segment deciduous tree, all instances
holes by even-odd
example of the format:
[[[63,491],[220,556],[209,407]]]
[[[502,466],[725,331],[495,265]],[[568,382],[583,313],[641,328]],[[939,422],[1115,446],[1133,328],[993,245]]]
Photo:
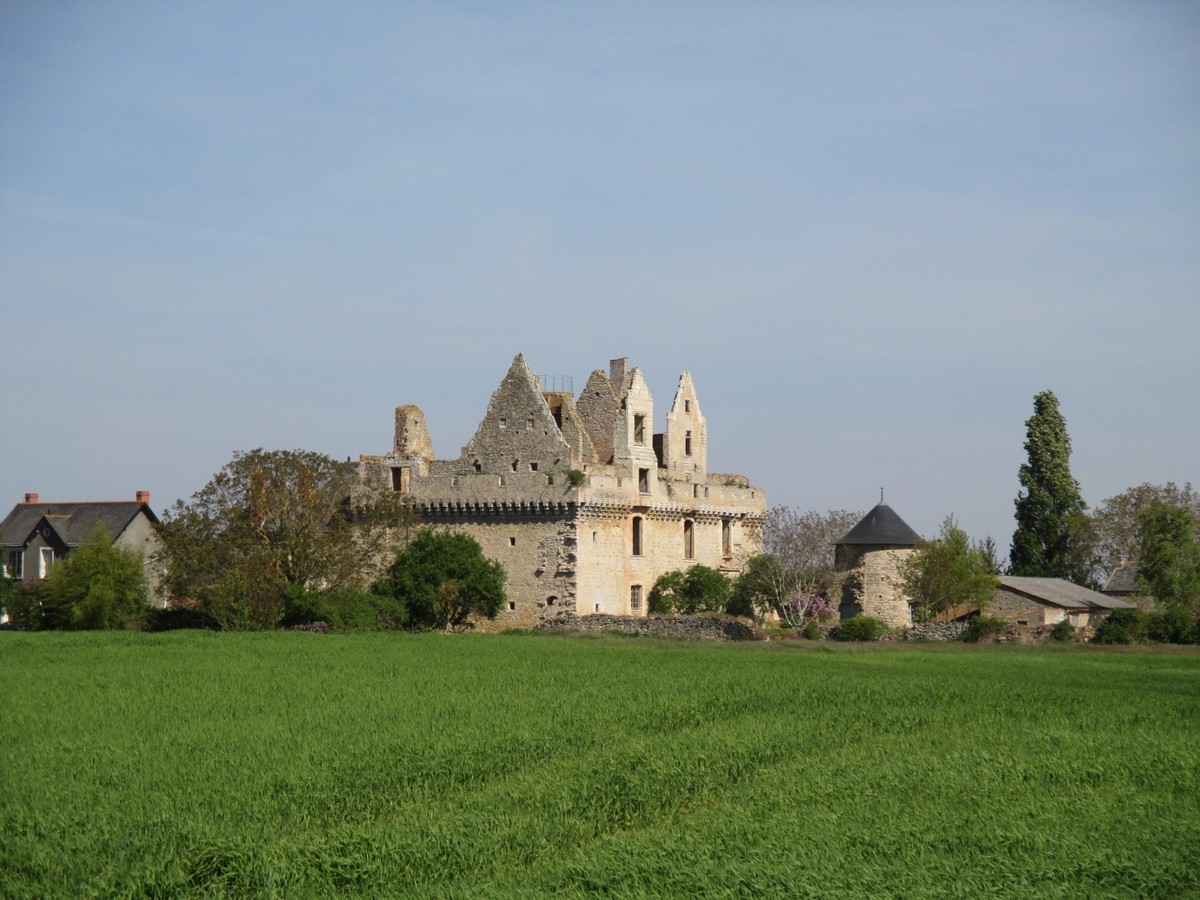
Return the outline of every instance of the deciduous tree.
[[[1143,483],[1106,499],[1090,516],[1095,540],[1095,556],[1098,564],[1097,581],[1106,580],[1124,562],[1137,560],[1139,555],[1139,514],[1153,503],[1159,502],[1192,510],[1194,515],[1200,517],[1200,495],[1193,491],[1191,483],[1185,483],[1181,489],[1174,482],[1161,485]]]
[[[1010,568],[1013,575],[1063,578],[1082,585],[1091,583],[1089,524],[1079,486],[1070,470],[1071,443],[1064,418],[1059,411],[1058,401],[1052,391],[1043,391],[1034,397],[1035,412],[1027,422],[1027,462],[1020,467],[1019,478],[1022,488],[1015,502],[1017,523],[1010,554]]]
[[[731,585],[728,578],[717,570],[697,563],[684,571],[674,571],[665,573],[658,578],[651,589],[648,599],[650,611],[660,613],[677,612],[691,614],[704,611],[713,612],[724,610],[730,598]]]
[[[1140,512],[1139,582],[1163,608],[1180,613],[1193,621],[1200,609],[1200,538],[1195,514],[1187,507],[1154,501]]]
[[[998,581],[994,560],[986,544],[973,543],[950,515],[942,522],[938,537],[932,540],[921,540],[901,565],[901,588],[910,599],[916,621],[930,621],[945,613],[964,606],[982,610],[994,596]]]
[[[137,629],[144,623],[147,611],[147,587],[142,556],[136,552],[114,546],[110,532],[100,523],[86,535],[83,543],[66,558],[55,563],[37,590],[42,607],[43,627],[88,630],[93,629]]]
[[[374,587],[375,592],[405,603],[411,625],[448,631],[462,630],[471,627],[472,616],[494,618],[506,600],[504,589],[505,573],[500,563],[485,558],[478,542],[468,534],[421,528],[410,543],[398,551],[390,568]]]
[[[258,449],[238,454],[186,503],[180,499],[166,514],[160,526],[167,564],[166,586],[174,600],[195,600],[225,628],[260,628],[276,626],[284,612],[286,589],[337,590],[369,584],[385,565],[401,529],[414,517],[399,495],[361,483],[349,465],[310,451],[269,451]]]
[[[769,510],[763,533],[763,554],[750,559],[734,585],[732,605],[739,609],[752,608],[761,616],[773,612],[785,621],[790,621],[798,607],[798,598],[819,598],[823,604],[831,605],[837,579],[834,569],[834,545],[861,518],[863,513],[832,509],[824,514],[814,511],[801,512],[782,505]],[[812,604],[801,604],[807,610]]]

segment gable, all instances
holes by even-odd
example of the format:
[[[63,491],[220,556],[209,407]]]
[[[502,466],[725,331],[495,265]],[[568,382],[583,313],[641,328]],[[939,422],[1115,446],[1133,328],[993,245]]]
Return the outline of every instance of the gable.
[[[460,460],[466,470],[498,475],[536,471],[545,472],[570,468],[571,450],[551,412],[536,377],[529,368],[522,353],[517,355],[505,377],[490,399],[487,411],[475,434],[464,448]]]

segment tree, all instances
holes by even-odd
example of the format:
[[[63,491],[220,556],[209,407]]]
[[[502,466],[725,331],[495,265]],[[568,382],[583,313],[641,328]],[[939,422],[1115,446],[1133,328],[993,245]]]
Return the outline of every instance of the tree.
[[[410,543],[398,551],[391,566],[372,590],[377,593],[405,604],[411,625],[448,631],[461,630],[471,627],[470,617],[481,615],[487,618],[494,618],[506,600],[504,589],[505,573],[500,563],[485,558],[478,542],[468,534],[421,528]]]
[[[1151,503],[1139,513],[1139,582],[1155,599],[1157,605],[1193,621],[1200,607],[1200,535],[1195,514],[1187,507],[1156,501]]]
[[[42,623],[44,627],[71,629],[137,629],[144,623],[147,610],[147,587],[142,556],[137,552],[113,546],[110,532],[100,523],[86,535],[83,543],[67,557],[53,565],[38,590],[42,606]]]
[[[935,620],[938,616],[963,606],[982,610],[994,596],[998,581],[994,559],[986,543],[972,543],[951,515],[943,521],[937,539],[919,541],[914,550],[901,565],[900,573],[902,590],[910,599],[916,620],[920,622]]]
[[[166,587],[174,601],[194,601],[226,629],[275,627],[282,618],[288,587],[333,591],[368,585],[385,563],[399,530],[415,517],[400,495],[360,482],[351,466],[310,451],[269,451],[257,449],[235,455],[189,502],[178,501],[166,514],[160,528],[167,565]]]
[[[1027,439],[1025,445],[1029,460],[1019,468],[1019,479],[1023,489],[1015,500],[1017,524],[1010,554],[1011,574],[1025,576],[1058,577],[1083,585],[1091,584],[1089,525],[1078,483],[1071,474],[1069,463],[1071,445],[1064,418],[1059,411],[1057,397],[1050,391],[1043,391],[1034,397],[1035,412],[1026,422]]]
[[[834,568],[834,545],[862,517],[862,513],[834,509],[823,514],[815,511],[799,512],[783,506],[771,508],[764,524],[762,554],[750,558],[734,585],[731,607],[738,609],[752,608],[761,616],[773,611],[785,621],[791,621],[800,609],[810,610],[812,604],[802,602],[800,598],[815,598],[831,608],[838,581]],[[801,624],[813,616],[805,612],[800,618]]]
[[[1097,565],[1096,579],[1102,583],[1123,563],[1137,560],[1139,556],[1139,514],[1152,503],[1159,502],[1192,510],[1194,515],[1200,518],[1200,496],[1188,482],[1180,489],[1174,482],[1164,485],[1140,484],[1105,500],[1091,515]]]
[[[699,612],[714,612],[723,610],[729,601],[731,586],[729,579],[718,570],[697,563],[685,571],[674,571],[665,573],[658,578],[651,589],[648,599],[650,611],[658,613],[678,612],[688,614]]]

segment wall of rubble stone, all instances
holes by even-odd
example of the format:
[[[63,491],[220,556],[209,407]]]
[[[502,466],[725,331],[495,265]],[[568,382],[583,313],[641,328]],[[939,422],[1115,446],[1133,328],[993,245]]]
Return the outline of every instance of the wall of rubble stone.
[[[738,620],[709,616],[659,616],[635,617],[594,614],[581,617],[564,615],[553,619],[547,619],[538,626],[540,630],[620,633],[636,635],[690,639],[704,639],[724,641],[760,640],[759,635],[746,623]]]
[[[949,641],[958,640],[967,628],[967,622],[930,623],[918,623],[909,628],[905,637],[910,640],[941,641]]]

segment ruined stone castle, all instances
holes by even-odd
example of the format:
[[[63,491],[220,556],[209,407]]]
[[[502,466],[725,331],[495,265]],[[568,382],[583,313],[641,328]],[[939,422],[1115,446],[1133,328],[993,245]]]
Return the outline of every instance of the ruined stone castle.
[[[766,508],[764,494],[743,476],[707,472],[707,429],[689,373],[681,375],[663,432],[653,433],[654,401],[639,368],[629,368],[625,359],[612,360],[609,372],[593,371],[581,393],[547,390],[519,354],[493,395],[477,431],[456,459],[436,459],[422,410],[412,404],[396,407],[394,447],[384,456],[360,456],[361,477],[408,496],[427,524],[466,532],[480,542],[485,555],[505,566],[508,603],[493,622],[480,624],[490,628],[533,627],[546,618],[568,613],[646,615],[649,590],[661,574],[700,563],[734,576],[748,557],[761,550],[761,530]]]

